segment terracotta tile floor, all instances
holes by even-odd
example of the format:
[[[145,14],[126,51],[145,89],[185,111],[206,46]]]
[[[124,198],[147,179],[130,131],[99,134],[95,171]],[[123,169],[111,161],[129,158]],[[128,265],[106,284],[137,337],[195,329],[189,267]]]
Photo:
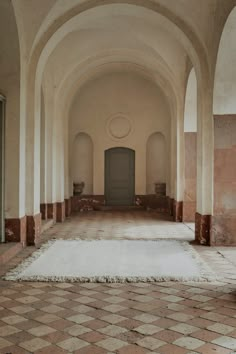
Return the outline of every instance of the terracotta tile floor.
[[[196,249],[205,260],[222,278],[222,282],[212,283],[152,283],[120,284],[66,283],[12,282],[0,281],[0,354],[52,353],[99,354],[105,353],[134,354],[155,353],[166,354],[209,353],[221,354],[236,353],[236,279],[235,248],[220,248],[196,247]],[[192,238],[193,234],[187,226],[166,221],[159,221],[155,213],[134,212],[130,213],[119,212],[98,212],[78,215],[68,220],[63,224],[57,224],[43,235],[43,242],[53,237],[68,238],[76,237],[87,238],[117,238],[128,237],[135,238],[135,229],[138,237],[147,238],[163,237]],[[5,267],[1,269],[1,273],[14,266],[34,251],[35,247],[27,247]]]
[[[65,238],[74,238],[78,237],[84,239],[102,238],[103,239],[118,239],[122,238],[131,239],[140,239],[171,238],[190,241],[194,239],[194,234],[192,228],[194,224],[189,223],[185,224],[172,222],[168,216],[162,215],[155,212],[137,211],[104,211],[106,212],[101,211],[97,212],[79,213],[70,218],[69,217],[63,225],[57,224],[52,228],[46,232],[44,237],[50,237],[52,236]]]

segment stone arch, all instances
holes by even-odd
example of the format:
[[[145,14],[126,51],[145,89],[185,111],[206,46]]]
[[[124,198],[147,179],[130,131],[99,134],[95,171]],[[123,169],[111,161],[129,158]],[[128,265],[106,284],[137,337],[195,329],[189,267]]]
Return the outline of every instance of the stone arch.
[[[91,9],[112,4],[117,4],[139,6],[152,11],[155,13],[160,15],[168,20],[168,25],[171,25],[172,30],[177,32],[183,40],[183,43],[189,45],[189,54],[197,70],[203,70],[204,74],[209,75],[205,70],[209,71],[205,66],[208,62],[206,51],[206,49],[196,34],[188,24],[174,14],[168,9],[160,4],[152,2],[148,0],[144,0],[137,5],[136,0],[119,0],[115,1],[108,0],[104,1],[100,4],[95,0],[85,4],[80,4],[67,11],[56,19],[53,23],[44,29],[42,25],[40,31],[41,35],[34,43],[31,53],[31,61],[34,66],[37,61],[42,51],[46,44],[52,36],[61,27],[73,17]]]
[[[147,140],[146,153],[146,186],[147,194],[155,194],[155,183],[167,183],[168,163],[168,157],[167,153],[166,140],[164,135],[160,132],[156,132],[151,135]]]
[[[178,150],[175,147],[175,143],[173,143],[173,150],[176,151]],[[180,196],[182,193],[182,188],[176,188],[180,190],[179,193]],[[181,176],[178,179],[178,181],[182,181]],[[176,178],[173,178],[173,182],[172,185],[174,186],[174,179]],[[174,187],[171,189],[173,189],[172,195],[173,193],[174,195]],[[175,138],[175,134],[173,134],[174,140]],[[181,114],[182,113],[178,113],[179,117]],[[51,51],[52,51],[52,49],[48,49]],[[180,170],[181,170],[181,168],[177,169]],[[179,137],[179,141],[181,140]],[[43,54],[42,57],[40,58],[43,58]],[[44,57],[43,62],[45,59]],[[47,51],[48,50],[44,51],[47,52]],[[182,150],[181,147],[180,149]],[[173,169],[174,171],[174,166]],[[182,174],[181,172],[180,175]],[[49,55],[48,53],[47,55]],[[181,154],[180,156],[182,156]],[[191,53],[190,54],[191,56]],[[178,163],[179,165],[179,162]]]
[[[213,165],[211,160],[213,139],[212,134],[212,120],[211,83],[208,65],[209,61],[207,55],[207,50],[192,28],[185,23],[180,17],[176,16],[168,9],[156,3],[146,1],[141,4],[141,7],[151,10],[164,21],[166,29],[171,31],[181,43],[187,54],[190,58],[195,68],[197,74],[198,80],[199,101],[198,106],[198,115],[201,127],[200,131],[199,150],[199,167],[198,190],[201,191],[198,206],[198,211],[203,214],[212,214],[212,175]],[[71,19],[75,20],[76,15],[93,8],[110,5],[110,1],[103,2],[102,5],[92,1],[83,8],[84,4],[80,4],[57,19],[42,36],[38,43],[34,46],[29,64],[29,69],[27,75],[27,96],[32,98],[27,100],[28,104],[26,111],[30,120],[33,115],[35,120],[30,126],[38,126],[38,120],[36,99],[41,82],[41,78],[46,62],[56,45],[60,40],[60,34],[66,33],[64,25],[69,23]],[[176,172],[178,181],[182,180],[183,172],[183,163],[182,159],[183,145],[181,142],[183,133],[183,113],[180,109],[179,116],[180,121],[177,125],[177,147],[173,146],[173,151],[176,151],[179,158],[176,165],[178,165],[173,167]],[[34,196],[27,199],[28,210],[37,211],[38,197],[34,184],[29,181],[29,190],[32,190],[28,195]],[[33,173],[36,174],[37,168],[37,164],[31,161],[38,161],[37,148],[34,151],[29,153],[27,166],[33,166]],[[177,200],[181,200],[183,193],[182,187],[175,191]],[[136,1],[130,0],[128,4],[137,6]],[[32,135],[36,128],[27,134]],[[175,137],[174,130],[172,136]],[[127,4],[126,1],[121,4]],[[205,196],[208,192],[208,197]],[[173,185],[175,184],[173,179]]]
[[[86,133],[77,133],[72,146],[71,157],[71,163],[70,167],[72,179],[73,183],[84,183],[83,195],[84,194],[90,195],[93,194],[93,143],[91,137]]]
[[[86,82],[88,80],[97,72],[105,71],[107,66],[115,66],[116,64],[117,56],[111,55],[109,58],[111,62],[110,64],[106,63],[104,65],[102,57],[101,60],[94,62],[92,66],[89,65],[81,66],[79,71],[76,68],[70,72],[56,92],[56,99],[58,111],[56,115],[64,118],[68,117],[68,113],[73,99],[76,93]],[[127,60],[125,56],[119,56],[120,63],[131,66],[132,70],[137,71],[138,74],[142,75],[159,86],[161,86],[164,94],[169,104],[171,111],[172,124],[175,125],[174,122],[179,113],[181,101],[177,84],[174,82],[170,72],[166,68],[160,71],[159,73],[158,68],[160,69],[161,64],[157,65],[157,69],[154,74],[150,77],[148,73],[151,65],[147,60],[142,63],[140,55],[139,60],[131,53],[127,53],[130,60],[130,64]],[[66,193],[67,193],[69,182],[67,178],[68,165],[65,160],[66,169],[65,172],[65,179],[66,183],[65,188]],[[65,159],[67,159],[67,149],[68,142],[65,145]],[[68,129],[67,118],[65,121],[65,133]],[[171,192],[171,187],[169,184],[169,192],[174,194],[174,187]],[[173,144],[173,151],[176,151],[175,142]],[[172,173],[175,174],[174,169],[172,165]],[[156,69],[156,65],[151,68]],[[172,180],[176,180],[174,176]]]

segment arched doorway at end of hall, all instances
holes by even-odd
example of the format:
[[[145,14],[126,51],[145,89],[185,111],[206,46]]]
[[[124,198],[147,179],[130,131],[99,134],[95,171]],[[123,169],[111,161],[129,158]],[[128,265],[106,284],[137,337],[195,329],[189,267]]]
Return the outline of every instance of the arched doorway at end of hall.
[[[115,147],[117,148],[112,148],[105,151],[105,197],[106,205],[115,206],[129,206],[134,205],[135,199],[135,151],[131,149],[127,148],[119,147]]]

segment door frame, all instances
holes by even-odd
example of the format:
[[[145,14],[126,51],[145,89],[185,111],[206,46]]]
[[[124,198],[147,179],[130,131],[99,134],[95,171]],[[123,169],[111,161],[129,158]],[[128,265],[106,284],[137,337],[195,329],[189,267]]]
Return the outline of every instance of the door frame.
[[[1,157],[0,164],[0,201],[1,205],[0,212],[0,242],[4,243],[5,241],[5,109],[6,101],[5,97],[0,94],[0,111],[1,109],[0,116],[0,145],[1,143],[0,150]]]
[[[119,146],[115,147],[109,148],[104,151],[104,160],[105,158],[104,165],[104,184],[105,200],[105,204],[108,205],[107,203],[108,187],[107,182],[106,184],[107,170],[107,166],[108,162],[107,159],[107,155],[109,152],[110,151],[118,149],[126,150],[127,151],[132,152],[133,160],[132,179],[132,194],[133,200],[131,204],[129,205],[134,205],[135,203],[135,159],[135,150],[133,150],[133,149],[121,146]],[[118,206],[120,205],[118,204],[116,205]],[[114,204],[115,207],[116,204]]]

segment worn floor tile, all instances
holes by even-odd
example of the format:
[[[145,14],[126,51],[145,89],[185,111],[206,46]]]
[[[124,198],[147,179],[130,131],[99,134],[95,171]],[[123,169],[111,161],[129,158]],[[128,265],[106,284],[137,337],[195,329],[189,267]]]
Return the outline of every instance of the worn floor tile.
[[[45,347],[49,346],[50,344],[50,343],[42,339],[38,338],[34,338],[34,339],[20,343],[19,346],[29,351],[30,352],[34,352]]]
[[[158,354],[230,354],[236,352],[236,307],[235,303],[236,285],[236,266],[227,259],[227,250],[222,250],[224,257],[213,247],[194,246],[200,257],[227,280],[215,283],[174,282],[152,283],[54,283],[32,282],[6,282],[0,279],[0,353],[25,354],[38,353],[47,354],[115,354]],[[167,220],[163,228],[155,212],[138,212],[131,213],[115,212],[93,213],[81,213],[72,217],[63,224],[56,224],[43,235],[44,242],[53,237],[65,238],[78,237],[83,233],[85,239],[108,238],[127,238],[127,232],[132,227],[134,231],[131,238],[175,237],[181,239],[191,232],[184,224],[177,224]],[[25,248],[17,257],[19,262],[29,255],[29,248]],[[104,230],[98,234],[98,230]]]
[[[73,337],[68,339],[67,339],[61,342],[58,342],[57,345],[66,350],[69,352],[73,352],[74,351],[84,347],[88,345],[88,343],[80,339]]]

